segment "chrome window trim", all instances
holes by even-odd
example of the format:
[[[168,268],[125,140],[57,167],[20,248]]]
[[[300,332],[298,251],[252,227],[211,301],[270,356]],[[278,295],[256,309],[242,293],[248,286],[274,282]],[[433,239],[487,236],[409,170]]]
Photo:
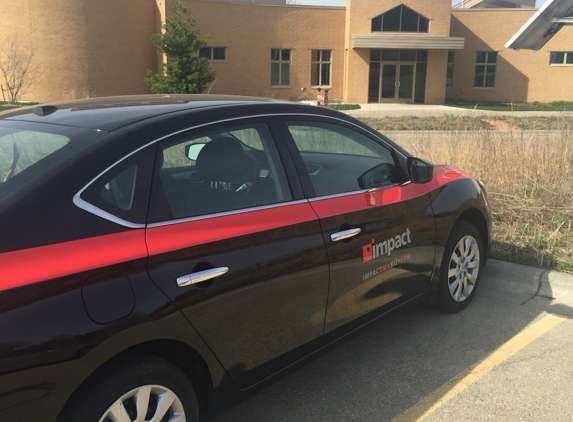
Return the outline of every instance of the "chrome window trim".
[[[133,151],[111,165],[101,172],[74,195],[73,202],[77,207],[97,216],[104,219],[125,227],[137,229],[141,228],[145,228],[146,224],[140,224],[131,222],[118,217],[88,202],[81,198],[81,194],[97,180],[107,172],[117,165],[133,155],[154,143],[153,141]]]
[[[295,205],[310,202],[305,199],[303,200],[299,200],[272,204],[261,206],[247,208],[243,208],[236,210],[203,215],[161,222],[148,224],[146,228],[152,228],[161,227],[178,224],[226,216],[243,213],[248,213],[263,210]]]
[[[85,188],[73,197],[73,201],[76,206],[86,211],[99,217],[117,224],[126,227],[136,229],[146,228],[146,224],[141,224],[133,223],[129,221],[122,219],[95,206],[85,201],[79,196]],[[86,188],[89,186],[88,184]]]
[[[368,131],[356,124],[337,117],[311,113],[278,113],[260,114],[223,119],[189,127],[169,134],[154,140],[138,148],[115,162],[100,173],[74,195],[73,202],[77,207],[97,216],[104,219],[125,227],[135,229],[149,227],[157,227],[157,224],[165,225],[170,224],[174,224],[187,221],[187,219],[173,220],[166,222],[147,224],[141,224],[135,223],[122,219],[91,204],[81,198],[81,194],[91,185],[104,174],[111,169],[133,155],[147,147],[179,134],[200,128],[223,123],[269,117],[291,116],[306,117],[314,117],[336,121],[353,126],[373,136],[380,141],[387,147],[403,157],[406,158],[401,152],[393,148],[382,138]],[[367,190],[361,190],[348,193],[338,194],[325,197],[313,198],[308,199],[308,201],[365,192]],[[215,216],[225,215],[228,213],[218,213],[199,217],[202,218],[208,218]],[[230,213],[242,212],[249,210],[257,209],[259,207],[242,209]],[[303,202],[308,202],[306,198],[305,200],[290,202],[287,204],[293,204]],[[273,205],[281,206],[285,204],[281,203]],[[188,221],[193,221],[194,217]]]
[[[367,193],[371,193],[384,190],[389,188],[402,186],[406,185],[410,183],[410,181],[400,184],[394,184],[386,186],[374,188],[364,189],[357,190],[353,191],[327,195],[318,197],[310,198],[308,202],[317,202],[317,201],[330,199],[348,196]]]

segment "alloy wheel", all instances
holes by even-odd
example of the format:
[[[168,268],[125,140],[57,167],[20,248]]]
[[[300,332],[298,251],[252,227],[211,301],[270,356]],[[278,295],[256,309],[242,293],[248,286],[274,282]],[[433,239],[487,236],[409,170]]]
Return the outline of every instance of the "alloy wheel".
[[[470,296],[476,284],[480,267],[480,253],[478,243],[474,237],[467,235],[459,240],[452,253],[449,264],[448,273],[448,286],[451,297],[457,302],[463,302]]]
[[[178,396],[172,391],[165,387],[157,385],[144,385],[128,392],[113,403],[104,413],[98,422],[186,422],[186,419],[183,405]]]

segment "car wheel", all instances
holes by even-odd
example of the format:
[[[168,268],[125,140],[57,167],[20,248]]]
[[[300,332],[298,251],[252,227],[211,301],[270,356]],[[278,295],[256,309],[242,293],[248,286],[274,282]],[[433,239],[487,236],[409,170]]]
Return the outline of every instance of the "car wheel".
[[[440,274],[438,293],[437,308],[446,312],[457,312],[466,307],[472,299],[477,289],[481,273],[483,252],[483,248],[481,238],[476,228],[467,222],[461,221],[454,226],[444,252]]]
[[[197,400],[191,383],[183,373],[173,364],[157,357],[145,355],[132,355],[137,360],[124,359],[105,369],[88,382],[74,399],[71,407],[63,412],[60,422],[75,422],[79,421],[92,422],[195,422],[199,421],[199,416]]]

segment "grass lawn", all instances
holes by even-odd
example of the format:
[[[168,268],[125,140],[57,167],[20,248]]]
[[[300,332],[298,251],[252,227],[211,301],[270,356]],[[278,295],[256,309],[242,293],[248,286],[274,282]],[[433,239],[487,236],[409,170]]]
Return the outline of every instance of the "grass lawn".
[[[449,106],[470,109],[482,110],[499,111],[509,112],[516,111],[573,111],[573,102],[559,101],[548,103],[541,103],[537,102],[531,103],[514,104],[496,103],[488,104],[474,103],[460,104],[456,103],[446,104]]]
[[[361,109],[361,106],[358,104],[339,104],[333,103],[335,104],[330,103],[332,104],[329,104],[329,108],[336,110],[352,110]]]
[[[13,108],[14,108],[14,106],[10,106],[4,105],[0,103],[0,112],[3,111],[9,110]]]
[[[39,104],[41,103],[35,102],[15,103],[16,104],[9,103],[5,101],[0,101],[0,112],[12,109],[16,107],[25,106],[29,106]]]

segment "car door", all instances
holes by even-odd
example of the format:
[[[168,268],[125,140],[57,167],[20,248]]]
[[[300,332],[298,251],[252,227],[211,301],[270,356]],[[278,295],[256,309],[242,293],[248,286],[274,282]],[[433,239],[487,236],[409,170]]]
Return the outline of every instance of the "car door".
[[[241,388],[247,387],[280,368],[285,358],[292,359],[319,345],[323,333],[328,287],[328,260],[319,222],[310,204],[303,197],[292,170],[286,172],[281,155],[287,156],[276,143],[266,120],[245,120],[227,124],[214,125],[174,136],[158,143],[155,182],[156,193],[147,233],[147,241],[150,254],[149,271],[152,278],[177,305],[213,351],[237,386]]]
[[[332,331],[351,321],[359,322],[406,301],[425,291],[429,284],[435,252],[435,226],[428,193],[423,186],[409,183],[401,168],[396,151],[382,141],[374,138],[360,128],[338,120],[317,118],[287,118],[283,129],[290,138],[301,177],[311,204],[320,219],[328,252],[330,265],[330,287],[324,332]]]

